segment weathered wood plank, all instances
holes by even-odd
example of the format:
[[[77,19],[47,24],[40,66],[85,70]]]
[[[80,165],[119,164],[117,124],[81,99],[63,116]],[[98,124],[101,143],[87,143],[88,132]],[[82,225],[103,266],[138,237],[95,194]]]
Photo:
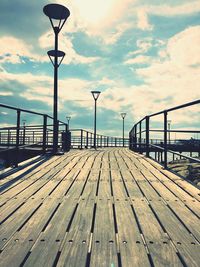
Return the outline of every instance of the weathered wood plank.
[[[173,242],[187,266],[199,266],[200,260],[200,248],[196,240],[188,231],[185,227],[170,210],[167,205],[166,205],[160,201],[151,201],[151,205],[154,211],[157,215],[160,221]]]
[[[36,267],[47,266],[53,266],[53,264],[66,234],[67,228],[72,217],[74,211],[77,204],[73,199],[64,199],[60,206],[58,208],[54,216],[50,222],[46,227],[46,229],[42,232],[34,245],[28,258],[26,261],[24,266]],[[45,240],[42,243],[41,240]]]
[[[136,266],[140,267],[143,266],[151,266],[151,265],[148,258],[147,252],[143,243],[139,229],[135,218],[130,205],[127,201],[116,201],[115,203],[116,215],[116,220],[118,232],[119,248],[119,250],[121,258],[122,265],[123,267]]]
[[[65,238],[65,242],[63,244],[60,249],[61,253],[56,267],[66,266],[66,267],[70,266],[77,267],[82,266],[86,266],[86,262],[88,257],[88,253],[90,245],[91,229],[92,225],[92,221],[94,209],[94,201],[88,199],[83,201],[81,200],[78,207],[71,226]],[[84,209],[84,214],[83,212]]]
[[[180,260],[177,255],[175,250],[171,243],[169,238],[164,232],[162,228],[146,201],[144,201],[137,200],[132,202],[137,217],[143,234],[154,265],[155,266],[167,266],[165,267],[172,266],[183,266]]]
[[[117,253],[117,248],[115,231],[114,226],[114,221],[112,205],[111,201],[107,200],[98,200],[96,207],[96,214],[95,219],[93,236],[92,243],[91,255],[90,266],[93,267],[101,267],[114,266],[118,266]]]
[[[22,228],[17,232],[15,234],[5,247],[2,252],[0,256],[0,261],[2,265],[2,266],[9,267],[9,266],[16,267],[14,266],[19,267],[29,252],[34,243],[39,236],[46,223],[47,223],[58,204],[58,201],[55,201],[55,199],[48,199],[33,215]],[[43,242],[42,239],[41,242]]]

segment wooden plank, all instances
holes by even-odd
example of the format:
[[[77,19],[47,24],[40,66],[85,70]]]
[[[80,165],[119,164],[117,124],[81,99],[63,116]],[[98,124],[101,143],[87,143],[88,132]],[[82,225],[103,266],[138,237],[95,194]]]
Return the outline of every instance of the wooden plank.
[[[25,258],[44,227],[53,213],[56,208],[59,202],[54,200],[56,199],[47,199],[49,200],[44,202],[44,203],[37,211],[26,223],[12,238],[6,245],[1,254],[1,264],[6,267],[12,266],[13,267],[19,267],[22,263]]]
[[[177,176],[170,172],[165,170],[160,171],[172,180],[176,182],[175,183],[179,185],[182,189],[187,191],[192,196],[199,201],[200,201],[200,190],[196,187],[187,181],[181,178],[179,179],[177,179]]]
[[[24,203],[15,213],[11,214],[9,214],[10,216],[5,217],[4,220],[6,219],[6,221],[2,222],[0,228],[0,238],[1,236],[0,243],[0,251],[4,246],[11,238],[17,231],[26,221],[38,208],[41,205],[42,201],[41,199],[36,199],[38,200],[32,199],[30,199],[30,200]]]
[[[139,267],[144,266],[146,267],[151,265],[149,261],[146,249],[142,240],[140,232],[129,203],[126,201],[116,201],[115,203],[116,215],[116,220],[118,232],[119,250],[121,258],[121,262],[123,267],[137,266]]]
[[[134,179],[130,171],[131,170],[123,170],[122,173],[124,181],[125,184],[130,198],[139,199],[144,198],[144,196],[141,191],[140,188],[137,183]]]
[[[168,204],[169,206],[182,221],[189,230],[194,235],[196,239],[200,242],[200,223],[199,218],[188,209],[184,204],[179,201],[169,201]],[[200,205],[199,203],[199,207],[200,209]]]
[[[16,198],[15,201],[8,201],[3,207],[2,206],[3,210],[1,214],[3,214],[4,218],[14,211],[15,210],[28,198],[34,195],[34,198],[41,198],[43,199],[48,196],[49,193],[52,189],[59,181],[55,182],[56,181],[52,179],[55,178],[56,180],[56,177],[64,175],[68,171],[66,168],[66,166],[70,166],[70,164],[68,164],[70,162],[71,164],[70,160],[62,164],[62,165],[59,165],[60,167],[61,169],[55,176],[49,177],[51,173],[50,171],[46,176],[43,176],[43,178],[41,182],[33,185],[34,186],[29,187],[17,196],[17,200]],[[48,180],[45,180],[45,178],[47,175]],[[64,169],[61,168],[63,165],[64,167]],[[72,168],[74,166],[72,165],[71,165]],[[64,165],[63,164],[67,164],[65,166]],[[36,192],[36,194],[33,193]],[[44,178],[44,182],[43,180]]]
[[[43,172],[46,173],[47,173],[47,169],[45,172],[45,168],[47,168],[47,166],[46,166],[47,164],[50,170],[54,160],[52,157],[49,161],[44,163],[35,170],[30,173],[25,175],[26,176],[21,177],[19,182],[17,183],[11,183],[11,185],[5,191],[0,194],[0,199],[1,203],[4,201],[6,201],[6,198],[10,198],[16,195],[17,190],[19,190],[19,191],[26,187],[26,184],[29,184],[34,183],[35,179],[36,181],[38,176],[39,171],[42,177],[42,169],[44,169]],[[12,194],[13,192],[13,196]]]
[[[200,205],[199,201],[195,199],[195,200],[190,201],[186,201],[185,204],[190,210],[198,216],[199,219],[200,217]]]
[[[112,205],[111,201],[107,200],[98,200],[96,207],[96,212],[94,228],[92,243],[91,255],[90,266],[93,267],[101,267],[114,266],[118,266],[117,254],[117,250],[116,237],[114,227],[114,222]]]
[[[37,173],[30,178],[32,179],[27,179],[22,182],[24,183],[21,183],[12,188],[3,194],[4,199],[5,198],[12,197],[19,193],[24,191],[27,188],[33,185],[34,186],[37,182],[37,180],[40,184],[42,177],[42,181],[48,179],[49,176],[52,175],[56,174],[59,170],[59,165],[63,163],[64,158],[62,157],[58,160],[60,161],[53,162],[47,167],[39,171],[41,172]]]
[[[93,158],[89,160],[87,159],[86,163],[82,169],[81,167],[81,169],[77,177],[77,178],[67,193],[67,196],[73,198],[79,198],[81,195],[85,185],[87,179],[89,174],[90,174],[90,169],[93,163],[94,159],[95,158]],[[85,196],[86,198],[86,195]]]
[[[165,184],[163,184],[160,180],[156,178],[156,180],[151,178],[153,177],[155,178],[152,173],[145,169],[144,169],[140,172],[142,172],[144,176],[145,174],[146,179],[150,182],[151,186],[155,189],[162,198],[166,200],[176,200],[177,198],[177,196],[172,193],[168,188],[168,187],[165,186]]]
[[[137,170],[133,171],[131,169],[131,172],[134,178],[137,182],[137,183],[147,199],[151,200],[152,199],[157,199],[157,201],[160,197],[160,196],[151,185],[146,178],[144,174],[143,176],[141,172]]]
[[[159,219],[166,231],[169,237],[170,237],[184,262],[186,266],[194,266],[198,267],[200,262],[200,249],[198,244],[196,240],[185,227],[177,218],[169,208],[161,201],[151,201],[151,205],[155,213]]]
[[[123,182],[122,177],[120,173],[119,169],[112,169],[111,167],[111,182],[113,190],[113,195],[115,199],[123,199],[128,198],[128,196],[125,188]]]
[[[75,267],[86,266],[87,256],[88,258],[88,253],[90,245],[90,241],[92,221],[94,209],[94,201],[88,200],[80,201],[80,202],[75,215],[71,226],[63,244],[60,249],[61,253],[60,254],[59,260],[56,266],[58,267],[65,266],[71,266]],[[83,212],[84,209],[84,214]]]
[[[98,198],[103,199],[111,199],[112,195],[111,194],[110,175],[110,171],[109,170],[104,168],[105,169],[101,169],[99,183],[98,194]]]
[[[152,168],[153,166],[161,173],[167,178],[175,183],[184,190],[186,191],[193,197],[200,201],[200,190],[190,183],[179,176],[178,176],[167,170],[164,170],[162,166],[159,164],[148,158],[144,158],[143,157],[142,162]]]
[[[50,223],[47,225],[45,231],[42,232],[34,245],[29,256],[24,265],[24,266],[28,266],[32,267],[33,266],[37,267],[46,266],[53,266],[53,264],[66,234],[67,228],[72,217],[74,211],[77,204],[73,199],[64,199],[59,207]],[[43,240],[43,242],[40,241]]]
[[[176,253],[176,251],[172,245],[170,241],[169,237],[167,237],[158,221],[157,220],[149,206],[146,201],[144,201],[137,200],[132,202],[135,213],[137,217],[143,234],[154,265],[155,266],[167,266],[165,267],[172,266],[183,266],[181,262]]]
[[[188,192],[183,190],[176,182],[169,179],[169,178],[159,171],[152,166],[151,169],[151,171],[155,176],[159,180],[170,190],[179,198],[182,200],[192,200],[193,198],[192,196],[188,194]],[[181,178],[177,176],[178,181]],[[146,162],[144,161],[143,161],[144,163]]]

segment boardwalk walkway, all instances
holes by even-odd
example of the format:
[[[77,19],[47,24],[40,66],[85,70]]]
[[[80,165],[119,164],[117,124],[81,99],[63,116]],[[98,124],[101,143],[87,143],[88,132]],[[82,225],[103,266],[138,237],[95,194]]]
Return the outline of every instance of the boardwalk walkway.
[[[71,151],[62,156],[54,156],[24,173],[14,174],[0,180],[0,267],[37,266],[80,267],[84,266],[101,267],[118,267],[175,266],[200,266],[200,226],[199,222],[200,210],[200,191],[182,179],[162,169],[152,161],[126,149],[113,148],[109,149]]]

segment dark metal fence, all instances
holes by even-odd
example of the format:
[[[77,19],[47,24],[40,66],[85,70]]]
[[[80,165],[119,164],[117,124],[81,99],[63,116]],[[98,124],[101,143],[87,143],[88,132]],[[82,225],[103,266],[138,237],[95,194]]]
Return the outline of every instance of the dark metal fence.
[[[0,159],[4,159],[4,166],[18,166],[19,162],[37,155],[44,154],[53,150],[53,117],[48,115],[24,109],[21,109],[6,105],[0,103],[0,109],[7,110],[14,112],[16,125],[9,127],[5,126],[0,128]],[[67,151],[71,148],[76,148],[81,149],[94,147],[94,133],[81,129],[76,129],[68,130],[68,125],[62,121],[58,121],[58,148],[63,151]],[[96,147],[116,147],[129,146],[129,139],[124,139],[124,146],[123,143],[123,138],[113,137],[97,134],[96,137]],[[36,117],[40,118],[41,124],[33,125],[22,119],[27,115],[25,114],[34,115],[33,121],[36,121]]]
[[[16,125],[12,127],[4,127],[0,128],[0,158],[4,158],[8,166],[12,165],[17,166],[19,162],[30,156],[31,157],[35,155],[43,154],[47,152],[52,150],[53,144],[53,127],[52,123],[53,119],[51,116],[44,114],[24,109],[21,109],[6,105],[0,103],[0,108],[11,111],[15,112],[16,116]],[[67,130],[67,124],[61,121],[58,121],[59,134],[58,143],[59,147],[66,150],[67,148],[66,142],[66,138],[70,136]],[[39,117],[42,121],[42,125],[28,125],[22,124],[22,118],[21,120],[23,114],[31,114]]]
[[[200,163],[200,160],[192,157],[192,153],[195,152],[200,156],[200,140],[194,139],[189,140],[185,139],[172,140],[169,138],[171,133],[199,134],[200,132],[199,130],[173,130],[169,129],[168,124],[168,114],[173,111],[180,110],[184,108],[189,107],[200,104],[200,99],[195,101],[191,102],[178,106],[165,110],[152,114],[145,117],[135,124],[129,133],[130,144],[129,147],[131,150],[142,153],[145,153],[147,157],[153,157],[157,161],[162,164],[167,168],[168,162],[169,154],[171,154],[173,159],[176,157],[185,158],[191,161],[195,162]],[[160,129],[152,129],[150,126],[151,118],[159,115],[163,115],[163,127]],[[163,138],[150,138],[150,134],[154,134],[158,133],[163,135]],[[188,152],[189,156],[181,154],[183,152]]]
[[[79,149],[88,148],[93,148],[94,146],[94,133],[86,130],[80,129],[72,129],[70,130],[71,134],[71,148],[81,148]],[[96,137],[96,147],[123,147],[123,138],[119,137],[112,137],[99,134],[97,134]],[[128,138],[124,138],[124,145],[125,147],[129,147],[129,140]]]

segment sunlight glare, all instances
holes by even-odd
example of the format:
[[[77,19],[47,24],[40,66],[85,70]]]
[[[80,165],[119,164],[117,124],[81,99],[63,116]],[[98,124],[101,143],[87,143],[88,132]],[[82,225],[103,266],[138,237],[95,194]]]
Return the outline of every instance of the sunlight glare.
[[[93,23],[96,24],[102,21],[112,12],[112,8],[117,1],[118,3],[118,0],[108,0],[104,1],[100,0],[74,0],[75,5],[76,4],[80,11],[81,16],[85,18],[89,23]]]

